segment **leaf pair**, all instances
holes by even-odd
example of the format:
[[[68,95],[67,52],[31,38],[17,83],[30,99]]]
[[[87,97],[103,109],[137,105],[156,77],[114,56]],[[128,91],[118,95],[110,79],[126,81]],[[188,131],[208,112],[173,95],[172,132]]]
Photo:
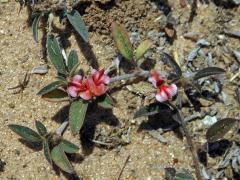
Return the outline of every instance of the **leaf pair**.
[[[88,42],[88,31],[86,26],[83,20],[82,19],[80,14],[75,10],[70,11],[72,12],[67,13],[67,17],[69,21],[74,28],[82,38],[85,42]],[[38,28],[41,16],[44,14],[40,13],[38,14],[37,14],[33,21],[32,26],[32,30],[33,36],[35,41],[38,42]]]
[[[125,58],[130,61],[135,60],[133,59],[137,60],[141,58],[146,52],[147,50],[151,48],[152,44],[153,43],[149,40],[146,40],[141,43],[137,48],[135,52],[130,41],[128,34],[125,28],[121,25],[115,22],[113,22],[111,27],[113,38],[115,42],[116,46],[118,50],[122,55]]]
[[[58,73],[63,74],[61,75],[66,75],[67,73],[66,68],[70,74],[73,70],[76,70],[76,66],[78,65],[78,59],[77,52],[74,50],[71,51],[68,57],[67,64],[65,64],[61,51],[59,44],[56,38],[51,34],[50,33],[47,37],[47,49],[48,55],[52,63],[56,69]]]
[[[52,135],[48,133],[46,128],[40,121],[36,121],[36,123],[35,124],[38,132],[35,131],[27,127],[19,125],[13,124],[9,125],[9,128],[14,132],[20,136],[25,140],[29,142],[36,143],[40,143],[40,141],[43,145],[43,149],[44,155],[48,162],[49,162],[52,166],[53,162],[64,171],[70,173],[74,173],[74,170],[65,153],[74,153],[78,152],[79,148],[79,147],[72,143],[66,140],[62,139],[53,147],[52,148],[52,144],[56,144],[57,143],[53,142],[53,137]]]
[[[52,149],[51,153],[51,157],[55,164],[59,167],[64,171],[70,173],[74,173],[74,169],[72,165],[68,159],[65,153],[77,153],[79,150],[78,146],[77,146],[70,142],[66,140],[61,140],[61,142]]]

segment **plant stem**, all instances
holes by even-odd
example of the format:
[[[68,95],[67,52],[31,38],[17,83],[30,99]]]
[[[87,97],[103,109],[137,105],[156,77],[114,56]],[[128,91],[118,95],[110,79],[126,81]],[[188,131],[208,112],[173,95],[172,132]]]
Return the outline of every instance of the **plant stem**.
[[[67,120],[65,120],[56,131],[56,134],[60,136],[62,136],[62,135],[64,131],[67,127],[69,123],[69,121]]]
[[[138,76],[143,77],[148,77],[150,76],[150,72],[148,71],[140,70],[142,71],[137,71],[133,73],[129,74],[125,74],[121,76],[117,76],[110,79],[110,83],[111,83],[123,80],[128,80],[135,77],[140,77]]]
[[[180,118],[181,124],[181,126],[184,132],[186,137],[187,143],[189,146],[190,150],[192,154],[192,157],[195,169],[196,176],[198,180],[203,180],[201,173],[200,167],[200,163],[198,159],[198,155],[197,155],[195,147],[189,132],[187,128],[186,122],[185,122],[181,111],[179,110],[178,110]]]

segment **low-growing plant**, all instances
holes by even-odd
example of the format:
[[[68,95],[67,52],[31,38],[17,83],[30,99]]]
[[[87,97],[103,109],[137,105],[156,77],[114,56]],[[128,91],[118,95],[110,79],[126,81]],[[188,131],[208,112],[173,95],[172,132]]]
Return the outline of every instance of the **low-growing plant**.
[[[70,106],[68,118],[60,127],[57,131],[53,133],[47,131],[45,126],[41,122],[36,121],[37,132],[33,130],[23,126],[13,124],[9,125],[10,129],[19,135],[24,139],[30,142],[35,142],[42,143],[45,157],[51,165],[53,162],[64,171],[70,173],[74,173],[73,167],[65,154],[72,153],[77,153],[79,148],[67,140],[63,139],[62,135],[66,127],[69,125],[71,131],[74,136],[78,134],[84,124],[85,116],[92,111],[88,111],[89,104],[94,103],[103,108],[111,108],[115,105],[110,93],[110,84],[119,82],[123,80],[128,80],[130,84],[137,79],[141,81],[147,81],[152,84],[156,90],[154,102],[135,111],[134,118],[138,118],[142,116],[150,116],[168,111],[171,115],[173,119],[184,133],[191,151],[196,171],[196,175],[198,179],[202,179],[199,161],[196,152],[195,147],[190,134],[188,131],[184,115],[183,115],[181,102],[175,99],[181,98],[182,94],[178,93],[182,89],[188,96],[187,91],[190,87],[197,90],[201,96],[201,88],[198,83],[198,80],[209,76],[216,76],[225,72],[223,69],[216,67],[210,67],[204,68],[196,72],[183,72],[178,63],[167,53],[162,53],[161,57],[175,70],[165,76],[162,75],[167,73],[159,72],[153,69],[149,71],[141,68],[140,58],[144,58],[144,54],[152,47],[153,43],[149,40],[142,41],[134,51],[127,32],[123,26],[113,21],[111,28],[113,38],[118,51],[126,61],[134,66],[130,74],[125,74],[115,75],[112,70],[119,68],[118,63],[122,63],[121,59],[117,64],[114,60],[111,65],[105,69],[98,70],[94,69],[89,74],[80,69],[80,65],[76,51],[72,50],[66,59],[63,55],[57,39],[54,35],[49,33],[47,37],[47,52],[49,58],[56,70],[57,77],[56,80],[42,88],[37,94],[44,99],[50,101],[68,101]],[[209,128],[206,135],[208,141],[214,141],[224,136],[231,128],[237,119],[223,119]],[[77,29],[81,27],[76,23],[79,16],[77,12],[73,11],[66,15],[71,24]],[[84,38],[86,37],[82,30],[78,33]],[[36,36],[36,25],[34,25],[34,30]]]

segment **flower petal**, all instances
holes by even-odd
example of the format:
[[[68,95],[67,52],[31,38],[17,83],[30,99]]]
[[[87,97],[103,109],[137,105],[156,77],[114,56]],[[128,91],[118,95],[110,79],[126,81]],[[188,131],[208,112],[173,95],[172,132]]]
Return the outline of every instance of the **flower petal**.
[[[74,86],[69,86],[67,90],[68,94],[72,97],[77,97],[78,93],[77,88]]]
[[[156,97],[157,101],[162,102],[164,102],[168,100],[169,98],[165,91],[160,91],[160,92],[156,94]]]
[[[170,84],[172,85],[166,86],[165,90],[168,94],[171,98],[172,97],[176,95],[177,93],[178,88],[177,87],[175,84]]]
[[[109,84],[110,81],[110,77],[107,75],[103,74],[99,80],[100,83]]]
[[[161,77],[159,73],[156,71],[151,71],[151,77],[147,80],[149,81],[155,86],[153,87],[157,87],[156,88],[160,86],[164,83],[164,81]]]
[[[80,75],[75,75],[74,77],[73,75],[72,82],[77,83],[81,82],[82,78],[82,76]]]
[[[86,91],[80,93],[80,97],[85,100],[90,100],[92,98],[92,94],[91,94],[90,90],[86,90]]]

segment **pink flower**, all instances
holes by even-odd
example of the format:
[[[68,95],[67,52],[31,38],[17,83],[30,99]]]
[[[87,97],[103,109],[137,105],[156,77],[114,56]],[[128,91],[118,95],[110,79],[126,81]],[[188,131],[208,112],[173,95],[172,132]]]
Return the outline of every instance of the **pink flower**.
[[[170,99],[177,94],[177,86],[175,84],[165,85],[165,81],[161,78],[159,73],[155,71],[152,71],[151,73],[151,77],[148,79],[154,86],[155,87],[159,89],[159,91],[156,95],[156,97],[157,101],[162,102],[164,102]]]
[[[151,77],[149,77],[148,81],[152,83],[156,88],[160,86],[164,83],[164,81],[161,77],[159,73],[156,71],[151,71]]]
[[[159,88],[160,91],[156,94],[156,99],[160,102],[164,102],[170,99],[177,94],[177,86],[174,84],[172,84],[167,86],[165,85],[161,85]]]
[[[93,68],[92,75],[87,79],[83,79],[81,75],[75,75],[71,80],[69,84],[68,90],[67,90],[70,96],[75,97],[79,96],[85,100],[89,100],[91,99],[93,95],[98,96],[100,96],[106,93],[107,89],[106,85],[110,82],[110,77],[104,74],[104,70],[100,70],[98,71],[94,69]]]
[[[81,75],[75,75],[72,79],[67,90],[70,96],[75,97],[79,96],[83,99],[86,100],[90,100],[92,98],[92,94],[90,90],[88,81],[87,79],[83,79]]]
[[[110,82],[110,80],[109,76],[108,76],[104,74],[104,70],[103,69],[98,71],[94,69],[92,71],[92,75],[88,80],[90,89],[92,93],[96,96],[100,96],[106,93],[107,89],[106,85]]]

